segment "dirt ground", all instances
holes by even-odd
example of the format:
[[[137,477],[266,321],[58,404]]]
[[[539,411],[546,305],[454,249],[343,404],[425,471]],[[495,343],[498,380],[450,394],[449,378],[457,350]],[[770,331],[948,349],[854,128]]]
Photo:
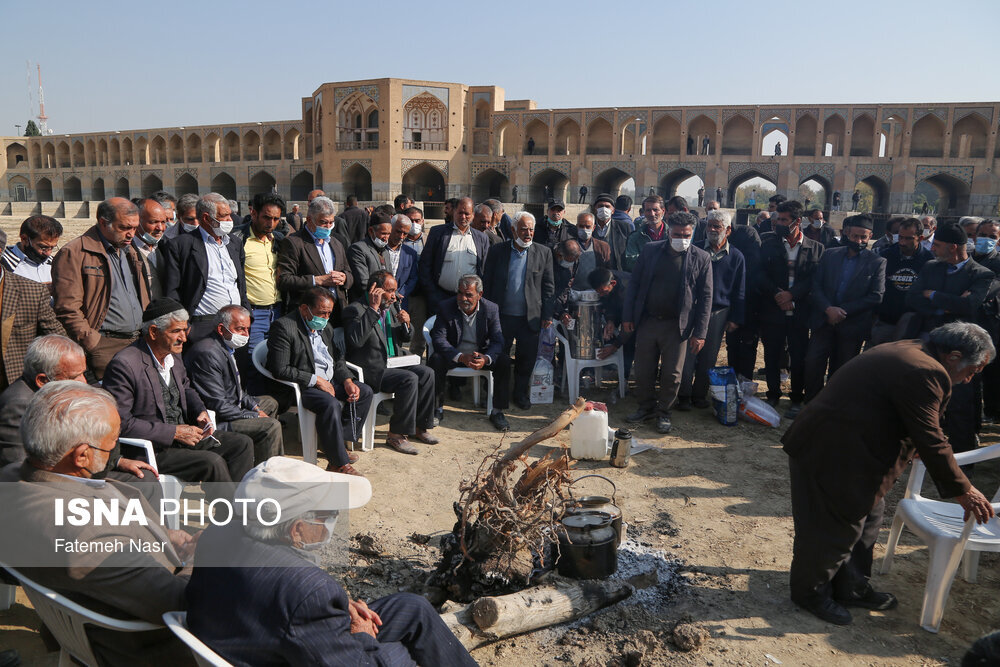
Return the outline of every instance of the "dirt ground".
[[[796,608],[788,599],[787,574],[793,537],[786,458],[779,445],[780,429],[745,423],[722,427],[708,410],[675,413],[673,433],[659,437],[649,423],[635,432],[636,439],[656,446],[635,456],[627,469],[615,469],[605,461],[578,462],[577,471],[603,473],[616,483],[634,557],[621,559],[628,574],[647,569],[655,574],[631,578],[638,590],[634,597],[574,624],[542,630],[477,649],[472,655],[480,664],[500,667],[532,665],[655,665],[669,663],[699,665],[957,665],[969,643],[997,627],[1000,608],[995,591],[1000,580],[995,553],[982,556],[978,585],[956,577],[939,635],[921,630],[918,620],[928,560],[927,551],[905,532],[891,574],[873,578],[876,588],[897,594],[900,607],[888,612],[853,611],[854,625],[838,628]],[[383,447],[386,417],[380,417],[375,451],[364,453],[357,467],[373,481],[373,501],[350,516],[350,532],[354,537],[350,566],[335,571],[353,596],[368,600],[397,590],[418,590],[436,561],[438,539],[455,523],[452,508],[460,481],[471,477],[482,458],[502,441],[485,416],[467,399],[447,408],[437,446],[419,445],[419,456],[406,456]],[[53,654],[47,655],[37,633],[39,623],[20,592],[17,605],[0,614],[0,648],[18,647],[28,665],[55,664]],[[513,429],[504,446],[550,421],[569,402],[557,395],[554,405],[507,412]],[[703,645],[692,652],[681,651],[671,637],[677,624],[692,624],[706,632]],[[884,530],[876,550],[876,571],[881,564],[888,528],[905,483],[903,479],[888,502]],[[997,487],[998,467],[980,464],[974,482],[990,496]],[[611,426],[619,426],[636,405],[630,396],[611,407]],[[532,459],[570,441],[568,431],[531,451]],[[587,480],[583,489],[600,494],[606,488],[600,480]],[[607,388],[586,392],[588,399],[606,400]],[[996,442],[997,434],[986,431],[983,442]],[[292,454],[299,445],[287,442]]]

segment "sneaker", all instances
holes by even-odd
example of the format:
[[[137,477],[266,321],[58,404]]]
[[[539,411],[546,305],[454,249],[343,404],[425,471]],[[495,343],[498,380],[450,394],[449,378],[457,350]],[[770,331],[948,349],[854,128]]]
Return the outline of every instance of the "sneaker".
[[[627,416],[626,421],[634,423],[642,422],[650,420],[655,417],[655,413],[653,409],[647,409],[639,408],[637,411]]]
[[[658,433],[665,434],[669,433],[672,428],[670,417],[666,415],[660,415],[657,419],[656,429]]]
[[[789,408],[785,413],[784,416],[786,419],[793,420],[798,416],[801,411],[803,407],[801,403],[797,402],[793,402]]]
[[[676,402],[675,409],[682,411],[690,411],[692,408],[692,401],[690,396],[679,396]]]

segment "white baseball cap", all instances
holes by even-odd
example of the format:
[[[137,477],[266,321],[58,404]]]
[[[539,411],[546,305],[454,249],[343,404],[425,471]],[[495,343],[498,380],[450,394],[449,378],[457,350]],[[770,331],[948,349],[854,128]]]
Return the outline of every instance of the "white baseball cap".
[[[280,506],[283,520],[293,519],[312,511],[323,511],[356,509],[365,505],[371,498],[372,493],[370,481],[363,477],[325,471],[315,465],[295,459],[280,456],[271,458],[248,471],[237,488],[236,499],[252,499],[259,502],[265,498],[274,499]]]

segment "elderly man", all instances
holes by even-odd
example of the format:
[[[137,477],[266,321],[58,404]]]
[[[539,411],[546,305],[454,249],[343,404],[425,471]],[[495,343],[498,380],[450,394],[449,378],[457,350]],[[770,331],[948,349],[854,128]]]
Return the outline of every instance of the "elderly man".
[[[424,248],[424,217],[422,209],[414,207],[410,207],[403,212],[410,220],[412,224],[407,236],[404,240],[404,244],[414,250],[419,258]]]
[[[349,267],[345,248],[341,241],[331,236],[336,215],[334,203],[326,197],[317,197],[309,203],[305,224],[299,231],[282,240],[278,247],[277,270],[277,285],[290,303],[297,302],[305,290],[312,286],[319,286],[328,289],[335,304],[333,316],[335,326],[339,325],[341,313],[348,303],[347,291],[353,286],[354,278]]]
[[[365,296],[351,303],[344,313],[346,359],[363,369],[365,381],[373,390],[394,394],[392,415],[385,444],[397,451],[406,454],[417,454],[418,450],[407,440],[408,436],[426,444],[438,444],[439,440],[428,432],[434,427],[435,395],[435,379],[433,371],[426,366],[419,364],[388,368],[389,359],[407,355],[402,345],[412,339],[413,331],[408,313],[398,305],[396,280],[387,270],[378,270],[371,276]]]
[[[339,511],[362,507],[372,495],[368,480],[353,478],[348,486],[342,476],[325,472],[300,461],[277,457],[253,469],[237,489],[237,495],[269,508],[271,499],[280,507],[280,516],[265,513],[264,519],[277,525],[261,525],[254,514],[244,527],[238,521],[226,526],[213,526],[200,537],[188,594],[188,626],[193,633],[232,664],[355,665],[396,665],[471,666],[476,664],[424,597],[398,592],[368,604],[350,599],[344,589],[323,569],[315,551],[332,541]],[[220,556],[230,565],[223,568],[212,566]]]
[[[735,331],[745,320],[745,306],[746,263],[743,254],[728,241],[732,233],[731,219],[728,213],[714,209],[709,211],[706,223],[706,238],[700,246],[709,254],[711,262],[713,291],[711,312],[708,325],[705,346],[696,354],[688,354],[685,361],[677,406],[678,410],[709,407],[709,370],[715,366],[724,333]]]
[[[628,237],[632,229],[632,223],[630,219],[623,220],[614,218],[614,198],[607,194],[599,194],[591,207],[594,216],[595,224],[593,231],[594,238],[608,244],[610,252],[610,269],[618,271],[624,270],[624,260]]]
[[[927,250],[932,251],[935,235],[937,228],[937,221],[935,217],[930,215],[925,215],[919,219],[923,227],[923,231],[921,245]]]
[[[190,314],[191,329],[187,339],[192,343],[209,335],[214,330],[216,314],[226,305],[241,305],[248,308],[245,278],[245,253],[242,245],[229,236],[233,229],[230,206],[224,197],[216,193],[209,193],[199,198],[196,207],[200,228],[196,231],[181,235],[167,244],[164,266],[164,295],[181,303]]]
[[[874,242],[871,249],[878,254],[882,255],[888,248],[898,241],[899,224],[907,218],[900,216],[895,216],[890,218],[886,223],[884,233],[881,237]]]
[[[832,227],[825,222],[822,209],[812,209],[807,214],[807,218],[802,224],[802,232],[808,238],[821,244],[828,250],[839,246],[839,241]]]
[[[180,354],[187,339],[188,314],[176,300],[163,298],[152,303],[143,313],[142,338],[116,354],[107,367],[103,385],[115,398],[122,421],[122,436],[152,441],[159,470],[190,482],[228,482],[240,479],[253,465],[253,442],[248,436],[233,432],[215,431],[201,397],[191,386]]]
[[[440,302],[455,297],[459,278],[464,275],[475,273],[482,276],[486,259],[490,246],[488,236],[470,226],[474,216],[472,199],[466,197],[458,201],[452,214],[453,222],[430,228],[424,250],[421,254],[419,268],[421,289],[426,296],[429,315],[437,314]]]
[[[293,204],[291,211],[289,211],[285,217],[285,223],[288,228],[288,232],[284,235],[287,235],[300,229],[302,222],[302,217],[300,213],[300,208],[298,204]]]
[[[663,220],[665,208],[663,198],[657,195],[651,195],[642,200],[643,216],[645,223],[643,227],[632,232],[628,238],[624,261],[624,270],[632,272],[637,262],[643,247],[651,241],[659,241],[667,238],[667,228]]]
[[[20,239],[18,243],[5,248],[0,256],[0,265],[5,272],[23,277],[34,282],[51,283],[51,272],[52,258],[63,232],[63,226],[54,218],[43,215],[35,215],[26,219],[21,225],[19,233]]]
[[[648,243],[643,247],[629,283],[623,311],[623,330],[627,333],[635,332],[636,387],[639,409],[627,418],[629,422],[640,422],[656,418],[658,433],[669,433],[671,429],[671,409],[678,395],[686,353],[696,355],[704,348],[712,307],[713,287],[711,259],[707,252],[690,244],[697,219],[691,213],[678,212],[668,217],[669,241]],[[657,372],[662,362],[659,396],[655,392]]]
[[[196,208],[199,197],[195,194],[188,193],[181,196],[177,203],[177,223],[167,227],[164,235],[165,239],[172,239],[182,234],[194,231],[199,227]]]
[[[389,239],[392,234],[392,216],[382,211],[373,211],[365,236],[362,240],[351,245],[347,251],[348,263],[351,269],[354,280],[350,296],[355,299],[365,294],[372,274],[380,270],[384,270],[388,268],[387,247]]]
[[[844,364],[781,438],[789,460],[795,538],[790,573],[791,600],[825,621],[846,626],[852,620],[848,605],[883,611],[897,606],[894,595],[875,591],[869,582],[874,547],[882,521],[884,498],[915,453],[939,486],[942,497],[953,498],[982,523],[994,514],[988,500],[972,486],[955,461],[951,445],[941,428],[942,413],[954,387],[966,383],[995,357],[995,348],[984,330],[972,323],[952,323],[931,331],[928,342],[906,340],[878,346]]]
[[[419,262],[419,255],[414,249],[405,243],[412,225],[410,218],[403,214],[397,214],[392,219],[392,231],[388,238],[385,256],[387,263],[386,270],[390,271],[395,278],[398,286],[397,295],[403,309],[408,309],[411,295],[417,288],[419,276],[418,266]],[[423,320],[418,321],[414,319],[413,323],[414,327],[422,326]]]
[[[117,352],[138,339],[142,322],[142,312],[149,302],[149,285],[140,254],[131,244],[139,224],[139,209],[126,198],[115,197],[101,203],[97,210],[97,223],[80,236],[66,244],[54,259],[52,268],[54,312],[70,338],[82,346],[88,355],[88,366],[96,380],[100,380],[109,361]]]
[[[487,235],[491,246],[502,242],[502,238],[497,232],[493,223],[493,210],[487,203],[481,203],[475,206],[475,212],[472,224],[473,228],[477,229]]]
[[[267,368],[277,379],[298,383],[304,407],[316,414],[316,428],[319,445],[328,462],[328,470],[354,475],[361,475],[351,464],[358,461],[358,455],[346,452],[345,435],[349,435],[351,441],[357,442],[372,399],[372,390],[368,385],[355,381],[345,364],[342,351],[335,345],[333,332],[328,323],[334,311],[334,299],[327,288],[316,286],[306,289],[296,310],[288,313],[274,323],[268,342]]]
[[[490,249],[483,275],[486,298],[500,307],[504,354],[509,356],[513,343],[518,342],[514,368],[513,399],[515,406],[523,410],[531,409],[529,394],[530,377],[536,360],[540,330],[551,325],[555,292],[551,252],[548,247],[534,243],[535,219],[530,213],[523,211],[514,216],[514,239],[497,245]]]
[[[246,393],[234,355],[235,351],[247,345],[251,334],[251,317],[249,311],[240,306],[230,305],[219,311],[216,329],[209,336],[193,344],[184,355],[184,361],[192,386],[202,399],[207,409],[214,411],[218,428],[248,435],[253,440],[255,464],[283,453],[282,430],[280,422],[276,418],[279,403],[270,396],[254,396]]]
[[[553,315],[557,317],[562,314],[568,301],[570,289],[577,275],[581,275],[585,280],[586,274],[579,270],[582,251],[580,242],[570,239],[556,245],[552,252],[553,262],[554,291],[555,297]]]
[[[184,532],[164,529],[157,521],[157,512],[132,486],[101,477],[115,448],[120,422],[113,398],[105,391],[80,382],[60,381],[49,383],[35,394],[25,412],[22,428],[27,459],[16,473],[16,483],[0,484],[0,531],[7,537],[0,546],[0,560],[36,582],[65,595],[89,609],[118,618],[139,619],[161,626],[163,613],[187,608],[184,593],[188,576],[178,574],[185,559],[192,557],[196,538]],[[187,664],[191,653],[166,630],[133,634],[88,627],[86,635],[100,664],[120,666],[142,664]],[[72,520],[56,527],[53,522],[53,505],[73,502],[138,504],[146,524],[134,520],[117,526],[96,520],[77,527]],[[119,546],[113,551],[103,548],[109,541]],[[53,547],[58,545],[82,545],[77,549]]]
[[[866,213],[845,219],[841,247],[828,248],[822,255],[813,281],[811,334],[805,359],[805,402],[812,400],[822,389],[828,366],[830,378],[845,363],[860,354],[863,343],[870,335],[875,310],[881,302],[885,289],[885,272],[886,260],[867,249],[872,232],[873,221]]]
[[[358,200],[356,196],[350,194],[345,201],[345,207],[341,215],[345,222],[346,229],[344,235],[348,239],[349,244],[362,240],[367,229],[369,218],[368,212],[364,209],[358,206]]]
[[[163,261],[162,257],[164,253],[159,243],[164,240],[164,235],[167,228],[167,215],[163,206],[150,197],[143,200],[139,208],[139,226],[132,242],[143,260],[149,280],[151,300],[163,296],[162,277]]]
[[[594,215],[589,212],[582,212],[577,216],[576,227],[576,234],[581,253],[577,263],[576,272],[580,275],[586,277],[596,268],[611,268],[611,254],[610,247],[606,242],[593,237],[596,225]]]

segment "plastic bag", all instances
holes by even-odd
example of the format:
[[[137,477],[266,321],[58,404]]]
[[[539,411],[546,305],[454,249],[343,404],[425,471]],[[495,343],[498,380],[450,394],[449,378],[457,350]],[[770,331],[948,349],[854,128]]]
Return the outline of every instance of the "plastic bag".
[[[748,421],[766,425],[776,428],[780,425],[780,417],[776,410],[770,405],[764,401],[753,396],[747,396],[740,405],[739,414]]]
[[[740,400],[740,393],[738,381],[736,374],[732,367],[726,366],[721,366],[710,369],[708,374],[715,415],[721,424],[728,426],[735,426],[738,419]]]
[[[556,338],[554,324],[542,329],[539,334],[538,351],[536,357],[538,359],[543,359],[552,363],[554,356]]]
[[[553,362],[555,343],[555,333],[553,325],[540,330],[537,358],[530,379],[529,399],[532,404],[549,404],[553,403],[554,387],[554,371]]]

